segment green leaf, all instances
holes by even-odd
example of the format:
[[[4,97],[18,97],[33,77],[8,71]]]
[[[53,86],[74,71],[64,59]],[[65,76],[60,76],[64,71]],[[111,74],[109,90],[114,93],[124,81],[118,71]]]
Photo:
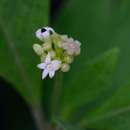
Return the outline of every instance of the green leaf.
[[[117,88],[110,98],[103,104],[98,108],[97,109],[95,112],[91,113],[90,117],[84,117],[84,118],[81,122],[81,126],[86,126],[92,128],[96,128],[108,130],[129,130],[130,128],[130,122],[129,124],[130,116],[130,95],[129,93],[130,89],[130,85],[128,84],[124,86],[122,86]]]
[[[38,58],[34,53],[32,49],[32,46],[35,41],[36,43],[35,37],[35,33],[36,29],[42,26],[44,26],[48,24],[48,0],[41,1],[41,0],[32,1],[30,0],[11,0],[13,1],[5,0],[1,0],[0,5],[0,60],[1,58],[0,67],[0,75],[13,85],[28,102],[34,104],[39,101],[40,101],[41,97],[41,77],[40,72],[36,67],[36,66],[39,62]]]
[[[71,80],[75,78],[75,74],[74,71],[81,71],[79,70],[86,61],[86,59],[89,60],[94,57],[100,54],[109,48],[112,48],[116,46],[120,48],[120,56],[118,64],[114,82],[112,87],[106,87],[108,88],[108,92],[104,92],[98,95],[93,101],[89,101],[87,104],[82,107],[79,107],[78,110],[73,110],[73,114],[68,112],[70,110],[63,110],[70,106],[69,100],[68,101],[69,104],[63,105],[61,113],[63,120],[68,120],[72,114],[73,119],[75,118],[76,121],[83,120],[80,118],[84,117],[85,121],[85,126],[89,125],[89,121],[89,119],[95,120],[95,122],[90,125],[93,128],[98,128],[94,125],[99,123],[99,128],[105,129],[105,130],[109,129],[118,130],[118,128],[122,130],[129,130],[129,112],[122,113],[114,118],[110,118],[104,121],[103,117],[101,121],[97,121],[98,117],[95,119],[97,113],[99,117],[105,115],[99,115],[103,113],[97,111],[100,111],[100,106],[103,106],[105,102],[109,99],[117,88],[126,82],[127,82],[130,76],[130,62],[129,58],[130,52],[129,50],[130,46],[129,33],[130,35],[130,1],[128,0],[87,0],[83,1],[79,0],[72,0],[65,3],[64,7],[59,12],[59,16],[53,20],[53,25],[57,31],[68,34],[76,38],[82,42],[82,49],[81,54],[79,58],[72,68],[71,73],[67,75]],[[72,96],[75,95],[76,99],[79,98],[78,93],[86,93],[86,96],[89,92],[88,91],[84,92],[81,85],[81,90],[76,94],[74,90]],[[74,116],[77,111],[81,111],[78,114],[83,116]],[[91,92],[91,93],[96,91],[95,86]],[[85,87],[87,82],[86,78],[84,82]],[[69,92],[68,86],[69,88],[68,83],[65,82]],[[88,95],[87,99],[91,98],[91,95]],[[120,100],[115,102],[120,104]],[[82,100],[78,100],[77,102],[82,102]],[[75,80],[77,87],[77,80]],[[126,92],[124,91],[124,97]],[[85,76],[89,77],[87,74]],[[93,80],[94,83],[94,77]],[[66,95],[67,97],[67,92]]]
[[[64,130],[95,130],[93,129],[86,129],[78,127],[75,126],[77,125],[72,126],[74,125],[66,124],[58,120],[56,120],[57,125],[58,123],[58,128],[62,128]]]
[[[65,130],[85,130],[85,129],[73,127],[69,127],[67,128],[63,129]]]
[[[67,121],[80,120],[79,115],[82,116],[84,115],[80,113],[79,114],[78,116],[77,114],[79,111],[83,113],[85,113],[87,110],[91,109],[89,110],[93,109],[88,107],[96,107],[97,104],[102,102],[102,96],[107,94],[111,87],[110,86],[112,82],[113,72],[117,61],[118,53],[119,50],[116,48],[113,49],[105,53],[101,56],[97,57],[97,59],[88,63],[87,62],[82,65],[82,66],[78,67],[78,71],[73,69],[72,70],[73,74],[68,74],[64,80],[63,85],[63,92],[61,102],[61,113],[60,113],[62,117],[61,117],[63,121]],[[83,108],[86,104],[87,108],[85,108],[84,112],[83,111],[82,106]],[[97,103],[94,102],[96,101]],[[98,99],[98,103],[97,101]]]
[[[84,59],[88,58],[89,59],[96,56],[109,49],[115,47],[115,46],[120,48],[120,59],[119,63],[117,67],[116,81],[115,84],[122,84],[126,81],[127,82],[129,78],[130,74],[130,67],[129,69],[130,63],[129,57],[130,53],[129,49],[130,47],[130,42],[129,38],[130,30],[130,1],[128,0],[87,0],[83,1],[79,0],[70,0],[64,4],[64,8],[62,8],[59,12],[59,16],[56,17],[58,18],[53,20],[53,25],[59,33],[60,32],[65,33],[78,39],[82,42],[82,49],[80,59],[78,64],[84,64]]]

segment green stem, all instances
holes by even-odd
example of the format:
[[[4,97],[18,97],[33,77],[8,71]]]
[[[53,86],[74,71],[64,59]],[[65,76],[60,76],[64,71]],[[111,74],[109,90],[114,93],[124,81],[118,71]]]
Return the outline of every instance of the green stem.
[[[61,95],[62,79],[62,73],[60,72],[58,72],[55,77],[54,81],[54,85],[52,94],[51,99],[51,107],[50,105],[52,119],[53,121],[53,118],[57,112],[57,109],[59,106],[60,99],[59,101]],[[40,105],[36,105],[38,106],[32,106],[31,109],[32,115],[36,124],[38,130],[55,130],[60,129],[56,127],[55,129],[53,126],[53,129],[50,123],[49,124],[45,118],[45,114],[43,109],[42,111],[42,106]]]
[[[33,118],[36,124],[38,130],[47,130],[48,129],[48,125],[46,121],[45,120],[43,111],[41,106],[32,106],[31,110]]]
[[[54,85],[52,94],[51,107],[51,113],[52,111],[51,115],[52,113],[52,119],[57,112],[57,108],[59,107],[59,104],[60,100],[59,100],[61,95],[62,83],[62,73],[60,72],[58,72],[55,77],[54,81]]]

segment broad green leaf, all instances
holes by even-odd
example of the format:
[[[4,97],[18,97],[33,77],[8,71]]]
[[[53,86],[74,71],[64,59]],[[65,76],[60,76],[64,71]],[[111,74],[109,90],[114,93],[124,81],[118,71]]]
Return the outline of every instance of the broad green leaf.
[[[86,129],[80,128],[73,127],[69,127],[64,129],[65,130],[84,130]],[[87,128],[87,130],[88,130],[88,129]]]
[[[130,1],[128,0],[87,0],[83,1],[79,0],[71,0],[67,2],[59,12],[59,16],[53,21],[53,26],[60,32],[68,34],[78,39],[82,42],[82,48],[81,55],[77,61],[73,66],[73,70],[71,70],[71,74],[67,75],[70,79],[74,81],[73,72],[75,75],[75,71],[80,71],[80,69],[87,59],[89,60],[94,57],[103,52],[109,48],[112,48],[116,46],[120,48],[120,56],[117,68],[117,73],[116,73],[114,82],[112,87],[107,87],[109,92],[101,93],[92,103],[91,101],[86,105],[84,107],[80,107],[79,110],[83,110],[79,114],[86,118],[85,123],[86,125],[89,123],[86,123],[89,119],[95,119],[95,112],[93,111],[98,111],[98,107],[103,105],[105,101],[109,99],[117,87],[122,84],[129,79],[130,75],[130,62],[129,58],[130,52],[129,50],[130,46],[130,40],[129,36],[130,32]],[[130,121],[128,112],[125,114],[123,113],[115,118],[110,118],[106,120],[107,126],[103,127],[103,120],[96,123],[99,124],[100,128],[104,129],[103,128],[111,130],[111,125],[109,124],[115,124],[114,130],[118,130],[119,127],[125,130],[129,129],[129,125],[128,122]],[[69,116],[72,116],[67,112],[63,112],[62,108],[62,113],[64,120]],[[75,94],[76,98],[78,98],[78,94],[73,91],[73,95]],[[74,110],[73,118],[76,118],[75,113],[76,110]],[[94,86],[92,92],[96,91]],[[94,122],[90,126],[94,127]],[[80,89],[78,93],[82,93]],[[66,105],[66,109],[70,104]],[[66,87],[69,87],[66,82]],[[82,102],[80,100],[76,102]],[[117,124],[120,125],[119,126],[115,125]],[[87,98],[89,98],[89,94]],[[94,83],[94,77],[93,80]],[[87,80],[84,81],[87,82]],[[100,117],[100,112],[99,115]]]
[[[59,12],[59,16],[56,17],[58,18],[53,20],[53,25],[56,29],[57,31],[68,34],[82,41],[82,51],[79,62],[76,64],[84,64],[84,60],[87,58],[90,59],[103,52],[109,48],[112,48],[116,46],[120,48],[120,60],[118,65],[116,79],[116,83],[114,84],[123,84],[125,80],[126,81],[127,81],[130,75],[130,67],[129,69],[130,63],[129,57],[130,53],[129,49],[130,47],[130,40],[129,36],[130,32],[130,1],[128,0],[83,0],[85,1],[79,0],[70,0],[65,3],[63,7]]]
[[[0,60],[1,58],[0,67],[0,75],[13,85],[21,94],[28,102],[33,103],[40,101],[41,95],[41,81],[40,72],[36,67],[36,66],[39,62],[38,58],[34,53],[32,49],[32,46],[34,42],[38,42],[35,38],[35,33],[36,29],[42,26],[44,26],[48,24],[48,0],[43,0],[45,1],[39,0],[32,1],[30,0],[1,0],[0,3]]]
[[[81,112],[81,113],[78,113],[83,116],[82,114],[83,113],[90,109],[91,110],[92,108],[90,107],[96,107],[96,105],[101,103],[103,99],[102,98],[103,95],[106,95],[106,99],[108,95],[106,94],[112,89],[110,86],[112,82],[113,72],[117,61],[118,53],[119,50],[116,48],[113,49],[105,53],[101,56],[97,57],[97,59],[88,63],[87,61],[85,64],[85,61],[81,68],[80,66],[77,70],[72,69],[73,73],[74,74],[68,74],[64,80],[63,85],[63,92],[61,102],[61,117],[63,121],[79,120],[78,115],[76,115],[80,110]],[[82,109],[82,107],[84,107],[86,106],[85,110]]]
[[[129,124],[130,118],[130,96],[129,92],[130,90],[130,86],[128,83],[127,85],[117,88],[117,89],[112,95],[110,99],[108,100],[98,108],[97,109],[95,112],[91,113],[92,114],[88,117],[84,118],[81,122],[81,126],[86,126],[92,128],[96,128],[108,130],[129,130],[130,128],[130,122]]]
[[[86,129],[78,127],[75,125],[74,126],[69,124],[66,124],[58,120],[56,120],[56,122],[58,125],[58,127],[63,129],[64,130],[96,130],[94,129]]]

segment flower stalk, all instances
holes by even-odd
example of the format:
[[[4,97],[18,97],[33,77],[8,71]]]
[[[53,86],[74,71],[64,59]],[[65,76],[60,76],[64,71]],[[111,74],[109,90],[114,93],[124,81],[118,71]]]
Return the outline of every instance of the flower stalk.
[[[45,117],[42,109],[41,108],[43,107],[39,106],[32,106],[30,109],[35,123],[38,130],[47,130],[48,125],[45,119]]]

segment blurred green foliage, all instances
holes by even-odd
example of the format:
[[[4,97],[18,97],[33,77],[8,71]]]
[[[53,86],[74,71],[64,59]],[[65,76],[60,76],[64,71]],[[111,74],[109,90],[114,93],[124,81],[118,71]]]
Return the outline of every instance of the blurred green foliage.
[[[129,70],[130,62],[129,58],[130,52],[129,50],[130,46],[130,41],[129,37],[130,31],[130,0],[88,0],[84,1],[78,0],[72,0],[67,2],[61,10],[60,10],[56,20],[54,18],[53,25],[59,32],[63,32],[78,38],[82,41],[82,51],[81,55],[77,61],[75,62],[71,71],[68,75],[69,78],[65,78],[63,97],[61,101],[61,118],[63,120],[71,120],[72,123],[86,128],[91,128],[95,130],[103,129],[108,130],[128,130],[130,129],[129,120],[130,120],[128,115],[130,110],[129,105],[129,92],[130,86],[125,83],[129,82],[130,74],[130,68]],[[105,51],[114,47],[120,48],[120,54],[118,63],[115,70],[117,70],[110,76],[114,75],[110,82],[108,76],[111,74],[106,72],[112,69],[113,65],[111,64],[116,61],[107,60],[107,57],[105,63],[110,67],[109,69],[102,66],[103,65],[101,62],[101,68],[103,69],[98,68],[96,72],[94,68],[92,68],[92,72],[88,70],[92,67],[86,65],[86,62],[91,62],[91,60],[101,54]],[[102,76],[103,80],[102,84],[100,84],[101,78]],[[107,73],[105,75],[101,72],[103,71]],[[104,88],[102,86],[105,81]],[[101,59],[98,59],[98,64]],[[95,98],[95,93],[98,95]],[[87,66],[85,70],[85,65]],[[108,80],[109,86],[107,83]],[[84,105],[82,104],[84,101]]]
[[[129,79],[130,75],[130,68],[129,70],[130,63],[129,56],[130,52],[129,49],[129,45],[130,39],[129,41],[130,27],[130,14],[129,16],[130,10],[130,1],[128,0],[84,0],[86,1],[78,0],[71,0],[67,2],[66,2],[62,8],[59,12],[59,14],[55,20],[54,18],[53,24],[54,28],[59,32],[69,34],[69,35],[79,39],[82,43],[82,51],[80,59],[80,65],[82,65],[83,64],[85,60],[89,60],[100,54],[106,50],[107,50],[114,47],[119,47],[121,52],[120,55],[120,60],[117,69],[116,83],[120,84],[123,83]]]
[[[36,65],[39,61],[36,58],[35,54],[33,53],[32,46],[35,41],[35,31],[38,27],[45,26],[48,24],[48,0],[44,0],[42,3],[41,0],[34,1],[28,0],[15,0],[11,1],[7,0],[1,0],[0,5],[0,60],[1,58],[0,67],[0,75],[5,78],[8,82],[12,83],[15,88],[19,91],[26,100],[27,101],[32,104],[39,102],[41,99],[41,86],[42,86],[40,78],[40,73],[41,72],[36,69]]]
[[[53,120],[60,126],[67,130],[80,130],[84,129],[91,130],[130,130],[129,120],[130,110],[129,104],[130,98],[129,93],[130,87],[129,85],[130,71],[129,67],[130,63],[129,57],[130,53],[129,49],[130,19],[130,0],[74,0],[66,1],[63,7],[53,21],[48,20],[49,18],[49,0],[40,1],[42,0],[33,1],[27,0],[15,0],[11,1],[7,0],[1,0],[0,7],[0,57],[1,61],[0,66],[0,75],[14,86],[18,92],[22,95],[29,105],[36,105],[41,101],[43,92],[45,97],[43,104],[47,106],[48,111]],[[51,22],[58,33],[65,33],[76,38],[82,42],[82,50],[81,54],[74,63],[69,73],[63,75],[63,83],[61,77],[57,77],[53,80],[46,80],[44,86],[42,85],[40,71],[35,67],[39,61],[33,52],[32,45],[36,41],[34,32],[39,27],[48,25],[49,22]],[[118,54],[120,54],[118,61]],[[42,91],[44,87],[44,92]],[[120,53],[118,49],[120,49]]]
[[[84,63],[81,68],[80,67],[78,71],[73,72],[73,75],[69,75],[65,77],[65,79],[63,83],[63,91],[61,103],[62,104],[61,106],[62,110],[61,113],[64,119],[68,121],[70,119],[79,119],[78,114],[76,118],[76,114],[81,108],[82,113],[90,113],[89,112],[89,108],[87,112],[86,111],[86,109],[90,107],[90,111],[95,110],[96,106],[97,106],[103,102],[103,98],[104,99],[108,98],[104,96],[110,96],[106,93],[111,90],[111,87],[110,86],[112,82],[113,74],[117,61],[118,53],[118,49],[114,49],[110,51],[109,51],[102,56],[96,57],[98,58],[94,61],[89,62],[91,63],[84,62]],[[85,106],[85,110],[84,108]]]

